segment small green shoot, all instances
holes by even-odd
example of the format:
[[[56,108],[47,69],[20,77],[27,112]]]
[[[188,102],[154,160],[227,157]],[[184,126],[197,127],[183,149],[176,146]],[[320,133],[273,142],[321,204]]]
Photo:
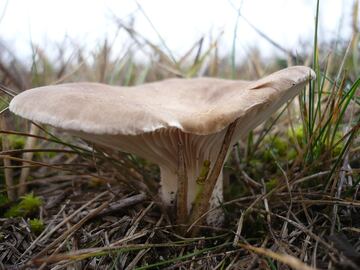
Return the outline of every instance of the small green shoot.
[[[30,219],[28,222],[30,227],[30,230],[36,235],[38,235],[44,230],[45,226],[42,220],[35,218],[34,219]]]
[[[36,212],[43,203],[42,199],[40,197],[36,196],[32,193],[26,195],[21,197],[21,201],[16,205],[12,207],[6,212],[4,216],[8,218],[13,217],[25,217],[30,215]]]

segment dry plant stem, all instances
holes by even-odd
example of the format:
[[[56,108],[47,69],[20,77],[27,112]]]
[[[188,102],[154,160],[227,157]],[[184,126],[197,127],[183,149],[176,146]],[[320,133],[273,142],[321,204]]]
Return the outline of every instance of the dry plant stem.
[[[346,183],[346,173],[347,171],[351,171],[351,167],[349,161],[349,151],[346,151],[346,153],[344,157],[342,166],[339,174],[339,178],[337,182],[338,186],[335,194],[335,198],[338,200],[340,199],[342,190],[343,190],[343,187]],[[338,215],[338,204],[334,204],[333,208],[333,212],[331,220],[331,227],[330,231],[333,235],[335,231],[336,222]],[[353,105],[351,108],[349,119],[349,123],[352,123],[354,112],[355,107]],[[344,128],[344,133],[347,134],[351,128],[349,125]],[[349,136],[346,140],[346,145],[350,139],[350,137]],[[349,178],[351,178],[350,175]]]
[[[183,146],[181,142],[179,142],[178,145],[178,183],[177,204],[177,209],[176,218],[177,224],[185,224],[187,216],[188,211],[187,210],[187,203],[188,179],[186,171],[186,167],[184,155],[184,151]]]
[[[15,201],[17,197],[16,195],[16,191],[14,187],[13,170],[12,172],[11,165],[11,159],[7,158],[4,158],[3,160],[4,168],[5,166],[4,171],[5,181],[6,185],[7,195],[10,201]],[[10,150],[11,146],[7,136],[2,136],[2,150],[5,151]],[[0,117],[0,128],[4,130],[8,129],[7,128],[6,126],[7,126],[5,117]]]
[[[209,206],[209,201],[215,186],[217,180],[221,171],[227,154],[230,146],[232,137],[236,127],[237,121],[233,121],[228,127],[226,134],[225,134],[223,142],[214,165],[209,176],[205,182],[204,189],[201,195],[201,199],[200,199],[199,203],[194,205],[190,218],[191,223],[197,222],[200,226],[203,218],[197,219],[200,217],[208,210]],[[191,234],[195,235],[197,231],[196,229],[193,229]]]
[[[47,226],[44,230],[31,244],[21,255],[19,258],[19,262],[29,251],[32,251],[35,246],[42,238],[49,230],[50,232],[51,227],[53,227],[59,215],[63,213],[63,212],[67,206],[67,203],[61,207],[60,211],[56,214],[52,220]]]
[[[344,185],[346,181],[346,170],[349,165],[348,162],[349,162],[348,155],[348,151],[344,159],[342,169],[339,174],[339,179],[336,181],[338,185],[337,188],[335,195],[335,197],[338,201],[340,199],[341,193]],[[331,234],[334,234],[335,233],[336,221],[338,213],[338,204],[335,203],[333,206],[333,211],[331,219],[331,226],[330,230]]]
[[[62,234],[57,238],[49,245],[41,251],[34,257],[35,259],[40,257],[47,253],[50,249],[54,248],[57,244],[61,242],[67,238],[69,238],[79,229],[80,229],[83,224],[87,221],[95,216],[109,205],[110,201],[107,201],[103,203],[96,209],[90,211],[88,215],[83,218],[76,224]],[[67,224],[73,214],[67,218],[64,223]]]
[[[21,169],[21,174],[19,180],[19,185],[18,195],[20,196],[25,194],[27,190],[27,188],[26,181],[28,177],[30,172],[30,168],[29,167],[25,167]],[[36,137],[27,137],[26,142],[24,148],[27,149],[32,149],[34,146],[36,142]],[[38,135],[39,133],[39,128],[35,125],[31,123],[30,130],[30,134],[34,135]],[[32,160],[34,153],[35,152],[25,152],[22,157],[23,159],[28,160]],[[28,165],[28,163],[24,162],[23,164],[24,166]]]
[[[243,226],[244,219],[247,214],[252,211],[256,204],[268,197],[276,192],[280,192],[282,190],[286,188],[288,188],[288,190],[292,190],[292,186],[289,186],[288,184],[286,185],[276,187],[265,194],[261,194],[263,195],[257,197],[244,212],[242,212],[237,225],[237,230],[233,241],[233,245],[236,246],[238,245],[240,238]],[[313,177],[309,177],[300,179],[298,183],[300,183],[313,178]],[[273,213],[266,211],[265,211],[267,215],[272,215]],[[231,201],[228,202],[223,205],[225,205],[233,202]],[[322,175],[325,173],[321,172],[320,174]],[[317,173],[314,177],[317,177],[318,177]],[[292,183],[295,184],[295,183],[296,182]],[[287,181],[288,183],[288,178]]]
[[[102,203],[99,207],[90,211],[88,215],[81,219],[79,222],[72,226],[68,226],[69,225],[68,221],[70,220],[68,219],[65,214],[64,219],[65,219],[67,224],[66,224],[68,228],[64,233],[57,238],[37,255],[36,254],[35,259],[42,255],[53,248],[55,248],[55,249],[49,257],[51,257],[50,258],[58,253],[62,248],[65,244],[67,244],[70,239],[77,230],[81,228],[83,224],[93,217],[97,215],[98,212],[107,207],[110,201],[105,201],[107,202]],[[39,270],[43,270],[46,266],[46,262],[44,262],[39,268]],[[32,263],[32,261],[29,262]],[[77,251],[72,251],[75,252]]]
[[[258,189],[262,187],[261,184],[260,184],[254,180],[243,170],[242,169],[240,165],[240,158],[237,151],[236,147],[234,147],[232,152],[232,156],[235,161],[235,164],[237,171],[241,172],[241,174],[245,177],[242,179],[245,183],[245,184],[249,186],[252,193],[255,194],[254,190],[252,189]]]
[[[324,241],[322,237],[317,234],[312,232],[312,230],[307,229],[304,225],[296,222],[283,216],[277,214],[271,213],[270,214],[283,220],[285,220],[290,224],[299,229],[303,232],[310,236],[312,238],[320,243],[327,249],[331,252],[335,253],[336,251],[332,246],[325,241]],[[258,211],[262,212],[262,210],[258,209]]]
[[[290,201],[290,202],[286,216],[288,219],[290,216],[290,215],[293,203],[292,193],[292,189],[289,183],[289,181],[288,177],[286,173],[279,163],[275,158],[275,162],[278,168],[279,168],[283,175],[285,180],[286,186],[288,190]],[[286,220],[283,225],[281,234],[284,239],[285,237],[285,235],[288,230],[287,229],[288,224]]]
[[[254,189],[260,189],[262,187],[261,184],[260,184],[253,179],[243,170],[241,172],[242,176],[243,175],[245,183],[249,186]]]
[[[247,267],[246,270],[250,270],[255,269],[255,267],[257,263],[259,260],[259,256],[258,254],[254,254],[254,255],[251,261]],[[266,248],[267,245],[270,239],[271,238],[267,235],[266,235],[264,240],[261,245],[260,248]]]
[[[17,95],[17,92],[16,92],[10,88],[9,88],[2,84],[0,84],[0,91],[11,97],[13,97]]]
[[[22,154],[31,152],[32,153],[50,153],[48,152],[62,153],[77,154],[77,152],[70,150],[60,149],[52,148],[49,148],[45,149],[15,149],[1,152],[2,155],[11,155]]]
[[[77,249],[78,251],[78,239],[73,235],[72,234],[71,241],[72,250],[74,253]],[[82,266],[82,262],[80,261],[73,263],[73,269],[76,270],[80,270],[82,269],[81,264]],[[67,229],[70,230],[71,228],[72,227],[70,222],[68,222],[67,225]],[[68,243],[68,241],[64,240],[59,247]],[[63,212],[63,218],[66,219],[67,217],[65,212]],[[53,254],[58,252],[59,249],[57,249]]]
[[[244,220],[246,215],[253,210],[254,206],[262,200],[265,198],[263,197],[269,196],[270,192],[269,193],[257,197],[246,210],[242,212],[237,225],[237,229],[233,242],[233,246],[237,246],[239,243],[240,238],[243,226]]]
[[[142,237],[148,233],[147,231],[142,231],[138,233],[136,238],[131,239],[127,236],[126,241],[123,241],[124,244],[113,246],[115,245],[106,246],[97,248],[93,248],[81,249],[74,252],[58,254],[55,254],[51,256],[38,258],[33,258],[32,262],[35,266],[43,263],[55,263],[60,261],[67,260],[84,259],[92,257],[97,256],[101,253],[122,250],[139,249],[137,250],[152,248],[156,247],[167,248],[182,247],[183,245],[171,243],[157,244],[127,244],[127,242],[138,239],[138,238]]]
[[[85,204],[79,208],[74,212],[70,215],[68,217],[69,220],[73,218],[77,215],[84,209],[105,195],[108,195],[109,193],[108,191],[104,191],[98,195],[93,199],[89,201]],[[58,224],[49,232],[40,239],[39,242],[45,241],[47,239],[54,233],[60,229],[65,223],[66,225],[67,220],[64,220]]]
[[[135,195],[109,204],[109,206],[105,209],[98,214],[100,215],[105,215],[119,211],[127,207],[130,207],[145,200],[147,197],[145,193],[142,193]]]
[[[144,249],[139,251],[135,257],[128,265],[125,269],[126,270],[130,270],[135,268],[135,267],[143,256],[152,249],[149,248],[148,249]],[[150,234],[150,235],[145,242],[145,244],[149,244],[149,241],[154,237],[156,230],[154,229]],[[159,227],[161,224],[164,218],[164,216],[162,215],[155,225],[155,228]]]
[[[261,180],[263,187],[262,192],[263,196],[263,200],[264,206],[265,209],[268,214],[266,216],[267,224],[269,227],[269,232],[271,233],[272,237],[274,234],[271,227],[271,215],[268,213],[271,213],[269,206],[268,200],[266,196],[265,196],[267,192],[266,187],[266,185],[264,179],[261,179]],[[272,238],[276,239],[275,238],[275,237]]]
[[[146,208],[139,213],[137,218],[133,221],[131,226],[127,231],[124,238],[122,240],[125,238],[134,239],[134,235],[136,238],[139,234],[141,235],[145,235],[147,234],[147,230],[146,230],[142,232],[136,232],[140,224],[140,222],[144,217],[150,210],[154,205],[154,202],[151,202]],[[118,259],[120,263],[121,269],[124,269],[125,267],[126,262],[128,258],[129,253],[127,252],[125,252],[120,255],[119,255]],[[110,245],[114,245],[114,242],[113,244]],[[133,240],[128,240],[131,241]]]
[[[274,259],[289,266],[293,269],[300,270],[315,270],[316,268],[311,267],[305,264],[298,259],[290,255],[286,254],[282,254],[276,253],[268,249],[256,247],[255,247],[251,245],[238,243],[239,246],[257,254],[269,257]]]
[[[21,159],[23,158],[18,158],[7,155],[1,155],[0,153],[0,159],[7,159],[17,161],[26,162],[32,164],[41,166],[58,170],[69,172],[78,173],[78,171],[71,169],[63,168],[59,166],[54,165],[50,165],[46,163],[27,160]],[[111,183],[115,181],[114,180],[103,177],[96,174],[86,174],[87,176],[94,177],[97,179],[102,180],[107,183]],[[127,183],[126,180],[121,180],[125,183]]]
[[[21,78],[20,80],[17,79],[15,74],[9,70],[9,68],[5,66],[3,62],[1,60],[0,65],[0,70],[3,75],[15,85],[17,89],[24,89],[25,87],[25,85],[21,82]]]

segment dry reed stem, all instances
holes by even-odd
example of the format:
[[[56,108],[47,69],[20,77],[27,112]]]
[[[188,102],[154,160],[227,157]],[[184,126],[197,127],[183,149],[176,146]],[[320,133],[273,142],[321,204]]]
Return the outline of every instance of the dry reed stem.
[[[39,238],[39,242],[42,242],[49,238],[50,236],[56,232],[71,219],[75,217],[77,215],[84,209],[89,206],[94,202],[101,198],[102,197],[109,194],[109,192],[107,191],[105,191],[96,196],[95,198],[87,202],[87,203],[83,205],[75,211],[70,215],[67,217],[69,218],[64,220],[58,224],[49,232],[40,239]]]
[[[66,171],[75,173],[78,171],[71,169],[67,169],[59,166],[47,164],[48,163],[33,161],[29,160],[25,160],[21,158],[12,157],[8,155],[0,155],[0,159],[6,159],[18,161],[25,162],[32,164],[50,168],[62,171]],[[88,174],[86,175],[91,176],[97,179],[103,180],[104,181],[108,183],[114,182],[114,180],[102,177],[97,174]],[[68,166],[71,166],[71,164],[68,164]],[[64,165],[66,164],[61,164]]]
[[[67,205],[68,204],[66,204],[62,206],[59,212],[55,215],[51,221],[41,233],[30,245],[21,255],[19,258],[19,260],[23,258],[28,252],[32,251],[35,246],[42,240],[44,235],[49,231],[50,231],[51,227],[54,226],[57,219],[63,212],[65,209]]]
[[[101,215],[105,215],[119,211],[127,207],[129,207],[135,204],[139,203],[143,201],[147,198],[146,194],[142,193],[136,195],[134,195],[120,200],[109,204],[109,206],[98,214]]]
[[[145,249],[141,250],[136,254],[135,258],[128,264],[128,265],[125,269],[125,270],[129,270],[134,269],[137,264],[144,255],[149,251],[150,251],[150,248]],[[147,239],[144,244],[149,244],[149,242],[155,235],[156,230],[154,229],[150,234],[148,238]],[[155,225],[155,228],[159,227],[163,220],[164,220],[164,216],[162,215]]]
[[[266,194],[257,196],[256,198],[245,211],[242,212],[239,219],[237,224],[237,228],[233,242],[233,246],[237,246],[239,242],[243,226],[244,220],[246,215],[252,211],[256,204],[260,202],[260,201],[265,199],[263,198],[269,195],[269,193]]]
[[[13,171],[11,167],[11,160],[8,156],[3,158],[4,170],[4,174],[8,199],[11,201],[15,201],[17,199],[16,190],[14,187],[15,184],[13,176]],[[2,136],[2,150],[4,151],[11,150],[11,146],[9,140],[7,136]],[[4,129],[5,130],[7,129],[7,125],[5,116],[1,115],[0,116],[0,129]]]
[[[110,202],[110,200],[108,200],[100,205],[100,206],[90,211],[88,215],[87,215],[83,218],[77,223],[63,233],[50,244],[36,255],[35,255],[34,259],[42,256],[48,251],[55,247],[59,243],[67,238],[71,237],[78,229],[80,229],[83,224],[95,216],[108,206]],[[75,213],[73,213],[65,219],[59,224],[67,224],[68,222],[74,214]]]
[[[100,205],[100,206],[92,210],[83,218],[77,223],[69,228],[39,253],[33,257],[35,259],[42,256],[47,253],[47,252],[53,248],[55,248],[55,249],[51,255],[49,256],[50,258],[54,255],[64,246],[77,230],[79,230],[83,225],[86,222],[95,216],[100,212],[107,207],[110,202],[110,200],[108,200]],[[64,219],[67,226],[68,226],[70,218],[68,217]],[[46,263],[43,263],[39,269],[43,269],[46,265]],[[61,242],[63,242],[59,245],[57,245]]]
[[[176,245],[173,243],[167,243],[163,244],[133,244],[117,245],[113,245],[96,248],[80,249],[76,251],[63,254],[57,254],[53,256],[45,257],[34,258],[32,261],[36,266],[45,262],[48,263],[54,263],[65,260],[79,260],[97,256],[104,253],[110,253],[111,251],[122,250],[120,249],[126,250],[135,249],[139,250],[157,247],[169,247],[167,248],[178,246],[184,246],[182,245]],[[135,238],[128,237],[121,243],[125,243],[129,241],[134,240],[147,234],[149,231],[141,231],[137,233]]]
[[[238,245],[243,248],[260,255],[266,256],[276,260],[287,265],[296,270],[316,270],[316,268],[311,267],[302,262],[298,259],[290,255],[286,254],[282,254],[276,253],[272,251],[269,249],[262,248],[251,246],[253,245],[239,243]]]
[[[237,124],[237,120],[233,121],[228,127],[221,147],[214,165],[209,176],[205,181],[204,187],[199,203],[195,204],[190,215],[190,221],[192,225],[188,230],[189,231],[196,224],[201,225],[203,217],[204,212],[205,214],[209,207],[209,202],[213,191],[222,168],[231,143],[231,140]],[[195,235],[197,233],[197,229],[195,227],[192,231],[192,235]]]
[[[109,244],[109,246],[113,246],[128,242],[144,236],[148,233],[148,230],[146,229],[139,232],[136,232],[136,231],[140,224],[140,222],[144,217],[150,210],[154,205],[154,202],[151,202],[148,206],[139,213],[132,223],[131,227],[128,229],[126,233],[124,238],[119,241]],[[129,252],[125,252],[119,255],[119,261],[122,269],[126,268],[125,267],[126,262],[128,258]],[[126,242],[124,241],[126,238]]]
[[[186,165],[184,155],[184,151],[183,146],[181,142],[179,142],[178,145],[178,184],[177,201],[176,212],[177,210],[176,217],[176,224],[185,224],[186,222],[187,217],[188,213],[187,207],[188,187],[188,179],[186,171]]]
[[[19,184],[18,195],[20,196],[25,194],[27,190],[27,185],[25,184],[30,172],[30,168],[28,167],[22,167],[21,172],[19,180]],[[36,137],[31,136],[33,137],[27,137],[25,144],[24,149],[32,149],[36,143]],[[31,123],[30,130],[30,134],[34,135],[38,135],[40,130],[37,126]],[[22,158],[25,160],[32,160],[34,153],[35,152],[24,152]],[[23,165],[27,165],[29,163],[23,162]]]

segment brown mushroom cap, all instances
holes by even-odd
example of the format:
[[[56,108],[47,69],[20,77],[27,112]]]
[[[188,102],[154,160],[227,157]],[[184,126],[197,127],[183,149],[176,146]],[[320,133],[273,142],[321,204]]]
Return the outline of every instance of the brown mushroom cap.
[[[250,112],[258,114],[267,113],[260,118],[260,122],[266,118],[268,113],[264,108],[273,107],[277,104],[281,105],[296,94],[303,87],[307,80],[315,77],[314,73],[309,67],[295,66],[277,72],[257,81],[252,82],[227,80],[211,78],[181,79],[172,79],[130,87],[119,87],[93,83],[73,83],[41,87],[26,91],[15,97],[10,104],[10,110],[16,114],[28,119],[71,131],[79,131],[92,134],[127,135],[137,135],[170,127],[177,128],[186,133],[205,135],[218,132],[226,127],[236,119],[244,117]]]

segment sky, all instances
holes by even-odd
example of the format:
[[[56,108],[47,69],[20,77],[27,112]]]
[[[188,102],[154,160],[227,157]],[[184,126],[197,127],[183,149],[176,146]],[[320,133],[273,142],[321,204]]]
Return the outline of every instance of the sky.
[[[54,44],[60,44],[66,39],[91,51],[96,48],[105,37],[114,42],[116,50],[121,50],[129,39],[125,31],[118,31],[116,20],[128,22],[134,17],[133,23],[136,30],[156,44],[164,44],[178,57],[185,53],[202,36],[215,38],[220,37],[221,52],[225,54],[231,50],[236,26],[236,50],[239,55],[246,55],[251,48],[257,47],[264,57],[279,52],[249,26],[249,22],[283,47],[295,53],[301,50],[304,43],[311,44],[313,38],[316,4],[315,0],[211,0],[61,0],[0,0],[0,38],[8,44],[19,56],[26,56],[31,54],[31,42],[51,52]],[[319,30],[322,41],[337,36],[348,38],[350,31],[351,11],[353,0],[320,0],[320,22]],[[241,17],[238,16],[240,10]]]

